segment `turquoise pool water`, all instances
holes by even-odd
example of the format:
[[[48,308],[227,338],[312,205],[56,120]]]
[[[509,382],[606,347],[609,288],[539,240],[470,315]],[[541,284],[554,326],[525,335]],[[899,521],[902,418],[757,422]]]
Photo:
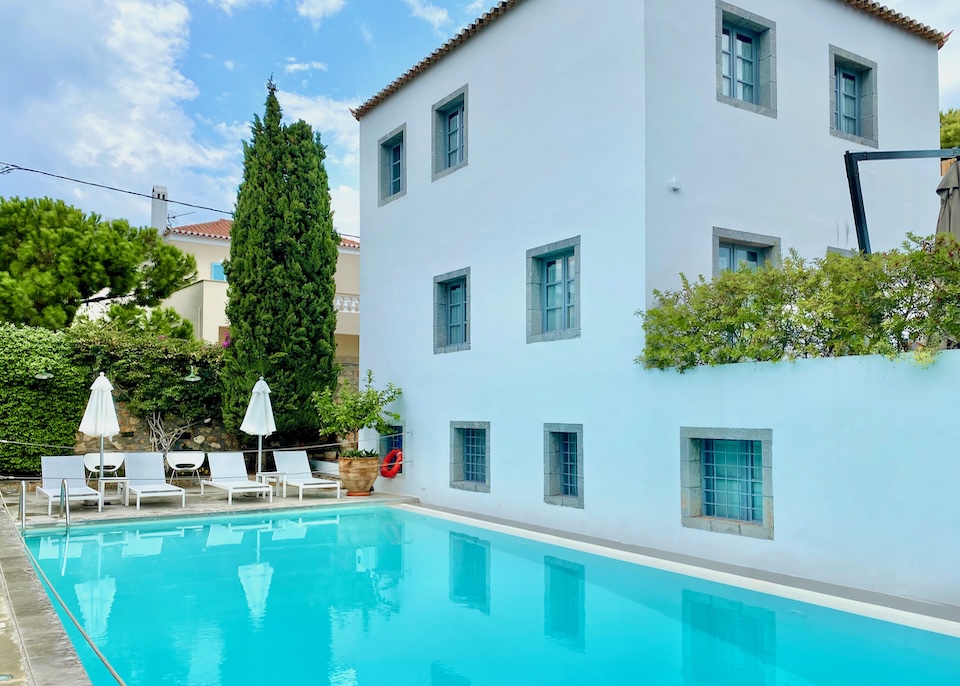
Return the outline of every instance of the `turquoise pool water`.
[[[28,545],[66,603],[129,685],[331,684],[335,685],[504,686],[515,684],[738,684],[895,684],[928,685],[960,683],[960,640],[463,525],[402,510],[375,508],[326,513],[287,513],[103,527],[74,527],[73,533],[28,537]],[[74,630],[74,642],[96,686],[115,684]]]

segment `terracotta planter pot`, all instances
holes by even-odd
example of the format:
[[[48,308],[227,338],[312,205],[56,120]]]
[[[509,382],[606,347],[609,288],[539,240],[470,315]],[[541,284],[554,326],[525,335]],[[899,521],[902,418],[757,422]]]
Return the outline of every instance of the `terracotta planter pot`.
[[[340,456],[338,461],[340,478],[342,485],[347,491],[347,496],[368,496],[379,473],[380,457],[371,457],[357,458]]]

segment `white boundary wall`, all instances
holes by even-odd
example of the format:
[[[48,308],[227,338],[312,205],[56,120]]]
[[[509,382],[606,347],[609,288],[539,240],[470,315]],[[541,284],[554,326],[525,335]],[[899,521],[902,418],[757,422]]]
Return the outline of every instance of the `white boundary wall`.
[[[507,379],[473,379],[472,402],[458,403],[445,393],[431,394],[411,387],[401,408],[408,426],[405,475],[392,481],[380,479],[375,488],[418,496],[422,502],[785,574],[926,601],[960,605],[960,515],[956,495],[960,479],[960,427],[951,402],[960,386],[960,351],[946,351],[927,369],[905,358],[893,361],[878,356],[701,368],[682,373],[625,369],[615,384],[584,375],[569,381],[583,404],[576,410],[563,407],[546,383],[540,391],[517,394]],[[680,430],[682,426],[772,429],[775,533],[773,541],[685,528],[680,517]],[[543,503],[543,422],[575,422],[584,424],[584,510]],[[491,422],[491,490],[488,495],[449,488],[449,420],[475,418]],[[478,399],[498,397],[504,401],[493,403]]]

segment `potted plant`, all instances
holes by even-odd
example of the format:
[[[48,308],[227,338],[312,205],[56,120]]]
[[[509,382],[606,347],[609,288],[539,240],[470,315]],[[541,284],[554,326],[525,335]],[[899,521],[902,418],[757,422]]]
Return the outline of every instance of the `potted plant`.
[[[320,433],[336,434],[345,441],[358,443],[360,430],[372,428],[381,433],[389,432],[389,421],[397,422],[400,418],[397,413],[384,409],[401,396],[402,390],[389,382],[384,390],[378,390],[373,386],[374,378],[372,370],[367,370],[363,390],[354,390],[345,379],[335,394],[330,388],[313,394],[312,399],[320,419]],[[342,450],[338,461],[341,481],[348,495],[357,496],[369,495],[379,470],[379,454],[377,450]]]

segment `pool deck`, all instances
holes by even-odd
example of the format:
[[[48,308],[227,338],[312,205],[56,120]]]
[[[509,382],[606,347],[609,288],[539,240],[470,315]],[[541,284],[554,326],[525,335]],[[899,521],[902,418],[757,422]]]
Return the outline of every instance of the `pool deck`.
[[[21,686],[89,686],[90,681],[19,539],[18,495],[19,482],[4,482],[0,488],[10,516],[0,513],[0,683]],[[376,505],[394,505],[416,503],[416,498],[376,492],[367,497],[344,497],[337,499],[328,492],[306,494],[301,502],[292,489],[286,498],[275,496],[273,501],[249,495],[234,496],[233,505],[228,505],[226,492],[208,488],[202,497],[198,486],[187,486],[186,508],[181,508],[179,499],[163,498],[143,500],[139,512],[134,505],[124,506],[121,499],[108,489],[103,512],[98,512],[95,505],[76,503],[71,504],[71,527],[99,523],[291,510],[319,510]],[[64,527],[55,502],[52,516],[48,516],[46,498],[37,501],[31,488],[27,498],[27,531]]]

